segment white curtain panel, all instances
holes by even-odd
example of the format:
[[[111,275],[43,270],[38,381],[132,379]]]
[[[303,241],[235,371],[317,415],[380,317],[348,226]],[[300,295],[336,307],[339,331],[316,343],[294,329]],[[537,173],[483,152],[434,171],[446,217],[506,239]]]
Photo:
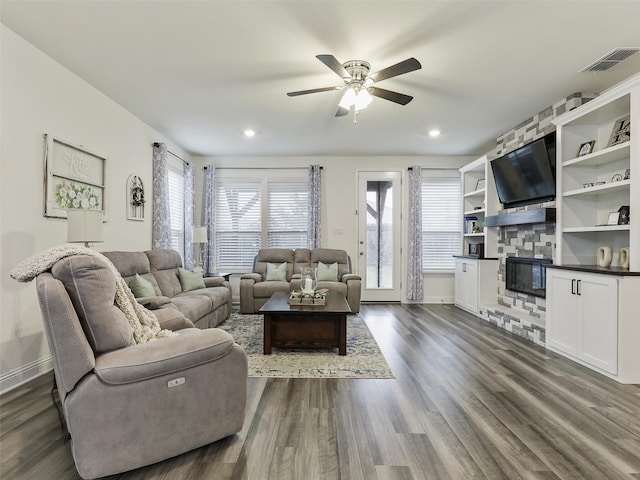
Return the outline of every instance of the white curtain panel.
[[[414,301],[422,300],[424,296],[422,266],[422,187],[422,175],[420,166],[414,166],[409,169],[409,210],[408,239],[408,257],[407,280],[407,299]]]
[[[322,167],[319,165],[310,165],[308,170],[309,174],[309,197],[308,208],[309,208],[307,224],[307,243],[309,249],[319,248],[321,243],[321,173]]]
[[[185,251],[184,255],[185,269],[192,270],[195,266],[195,260],[193,238],[195,199],[195,187],[193,165],[186,161],[183,168],[184,190],[184,245]]]
[[[170,204],[169,201],[169,183],[167,159],[167,146],[163,143],[153,143],[153,192],[152,215],[152,249],[164,249],[171,248]]]
[[[206,165],[204,169],[203,194],[202,225],[207,227],[207,243],[205,246],[203,256],[203,270],[208,274],[213,273],[215,263],[213,256],[214,252],[215,212],[215,167],[212,165]]]

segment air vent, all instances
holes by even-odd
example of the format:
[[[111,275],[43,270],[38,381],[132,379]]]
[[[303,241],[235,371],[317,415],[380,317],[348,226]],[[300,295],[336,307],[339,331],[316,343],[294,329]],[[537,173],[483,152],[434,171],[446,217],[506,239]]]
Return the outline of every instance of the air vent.
[[[616,48],[591,64],[579,71],[581,72],[596,71],[607,71],[637,52],[640,51],[640,48]]]

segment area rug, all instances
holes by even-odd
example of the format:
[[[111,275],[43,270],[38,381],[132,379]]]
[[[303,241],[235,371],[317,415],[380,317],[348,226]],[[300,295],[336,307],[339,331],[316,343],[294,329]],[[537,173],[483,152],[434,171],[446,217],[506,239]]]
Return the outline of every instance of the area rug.
[[[218,326],[231,334],[236,342],[244,348],[248,357],[249,377],[321,378],[395,378],[384,357],[363,318],[359,315],[348,315],[347,320],[347,355],[339,356],[336,349],[285,349],[273,348],[271,355],[263,355],[263,315],[246,315],[232,312],[231,316],[224,322]]]

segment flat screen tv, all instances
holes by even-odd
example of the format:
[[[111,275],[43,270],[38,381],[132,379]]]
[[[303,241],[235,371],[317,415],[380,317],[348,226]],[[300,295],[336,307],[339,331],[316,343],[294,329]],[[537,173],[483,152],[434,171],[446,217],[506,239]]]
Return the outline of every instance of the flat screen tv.
[[[491,161],[491,165],[498,195],[500,201],[506,208],[538,203],[554,199],[556,194],[555,179],[556,150],[555,143],[555,131],[501,157]]]

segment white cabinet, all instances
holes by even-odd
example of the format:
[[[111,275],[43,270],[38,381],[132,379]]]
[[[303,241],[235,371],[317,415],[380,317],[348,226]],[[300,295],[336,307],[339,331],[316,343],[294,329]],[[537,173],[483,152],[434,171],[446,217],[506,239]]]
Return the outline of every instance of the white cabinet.
[[[637,310],[637,298],[640,293],[640,274],[615,275],[610,272],[602,273],[590,272],[588,268],[578,270],[557,266],[548,266],[546,277],[546,343],[548,348],[623,383],[640,383],[640,315]]]
[[[463,257],[456,257],[455,282],[455,305],[467,311],[476,315],[479,313],[481,305],[492,304],[496,304],[497,292],[497,275],[498,263],[497,259],[485,259]]]
[[[596,257],[599,246],[610,246],[614,253],[613,268],[619,267],[618,254],[620,247],[629,247],[630,271],[640,271],[640,216],[633,213],[640,210],[640,136],[612,135],[623,121],[636,126],[640,123],[640,73],[611,88],[589,102],[555,119],[557,127],[557,233],[556,264],[587,266],[596,264]],[[610,224],[610,214],[624,207],[632,211],[627,221]],[[581,146],[594,141],[593,152],[586,154]]]
[[[618,318],[617,305],[618,297],[617,276],[603,275],[562,270],[548,269],[547,276],[547,345],[551,348],[576,358],[612,374],[617,374],[617,324]]]

